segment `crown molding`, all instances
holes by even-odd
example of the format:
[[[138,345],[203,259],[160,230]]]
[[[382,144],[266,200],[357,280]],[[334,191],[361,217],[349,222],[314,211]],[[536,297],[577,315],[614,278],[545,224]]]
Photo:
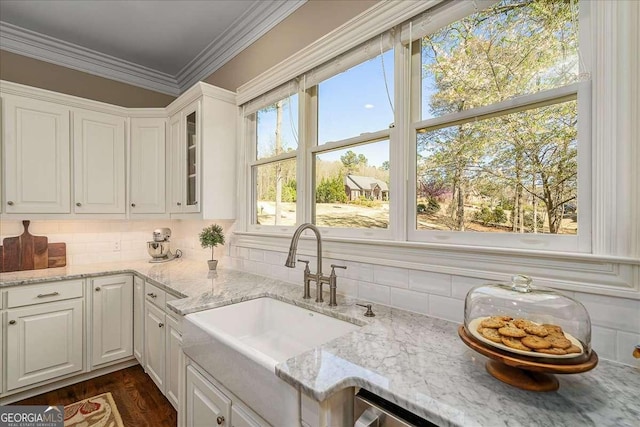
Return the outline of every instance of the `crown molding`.
[[[71,43],[0,21],[0,49],[47,62],[140,87],[175,96],[179,95],[179,89],[173,76],[127,61],[108,55]]]
[[[210,75],[267,32],[304,4],[308,0],[291,0],[287,1],[275,0],[265,0],[254,2],[253,6],[231,24],[228,30],[215,39],[204,49],[175,76],[181,91],[189,88],[196,82]]]
[[[256,2],[244,13],[220,36],[214,40],[180,71],[175,76],[127,61],[5,22],[0,21],[0,49],[135,86],[174,96],[178,96],[198,81],[208,76],[304,4],[308,0],[266,0]]]

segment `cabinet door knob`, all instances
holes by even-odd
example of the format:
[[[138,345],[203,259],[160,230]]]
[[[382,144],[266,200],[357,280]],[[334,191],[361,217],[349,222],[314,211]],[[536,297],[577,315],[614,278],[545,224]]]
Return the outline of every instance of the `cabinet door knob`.
[[[131,203],[131,207],[135,207],[137,205],[135,203]]]
[[[222,425],[223,424],[225,420],[224,416],[218,416],[216,419],[216,421],[218,425]]]
[[[9,201],[6,203],[10,206],[13,206],[14,204],[14,202],[13,201]]]
[[[181,202],[177,202],[177,206],[181,206]]]
[[[160,328],[164,327],[164,324],[163,323],[159,323],[158,326]]]
[[[16,323],[16,321],[14,320],[10,320],[9,323],[9,325],[15,325]]]
[[[78,207],[82,206],[82,203],[78,202],[76,204],[77,208]]]
[[[95,290],[96,291],[98,292],[102,289],[100,287],[96,287]]]

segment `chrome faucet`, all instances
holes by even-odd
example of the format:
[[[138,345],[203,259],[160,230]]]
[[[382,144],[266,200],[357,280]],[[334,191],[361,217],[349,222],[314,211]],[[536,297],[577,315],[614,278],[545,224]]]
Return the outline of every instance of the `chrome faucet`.
[[[298,261],[306,263],[304,274],[304,288],[303,299],[310,299],[310,283],[312,280],[316,282],[316,302],[324,302],[322,294],[322,288],[324,283],[328,283],[330,287],[330,297],[329,306],[337,306],[336,298],[337,278],[335,272],[335,268],[346,268],[345,266],[331,265],[332,269],[330,277],[322,275],[322,242],[320,233],[317,227],[310,223],[304,223],[297,228],[292,238],[288,255],[285,266],[290,268],[294,268],[296,264],[297,245],[301,235],[304,230],[309,229],[313,231],[316,237],[317,243],[316,250],[317,248],[317,271],[315,274],[311,273],[308,265],[310,261],[298,259]]]

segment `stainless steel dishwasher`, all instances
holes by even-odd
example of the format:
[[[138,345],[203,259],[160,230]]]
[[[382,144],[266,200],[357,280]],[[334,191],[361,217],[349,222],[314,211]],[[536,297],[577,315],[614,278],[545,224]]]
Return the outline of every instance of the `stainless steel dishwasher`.
[[[436,425],[415,414],[364,389],[360,389],[355,398],[354,417],[355,415],[354,427],[399,427],[414,426],[437,427]]]

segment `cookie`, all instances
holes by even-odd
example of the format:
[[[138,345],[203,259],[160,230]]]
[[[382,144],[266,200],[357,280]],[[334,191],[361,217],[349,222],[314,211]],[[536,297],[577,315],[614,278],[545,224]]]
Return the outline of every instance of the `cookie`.
[[[519,338],[516,338],[503,336],[501,339],[502,343],[508,347],[524,351],[531,351],[531,349],[523,344]]]
[[[505,316],[493,316],[486,319],[481,322],[481,326],[487,328],[493,328],[495,329],[503,327],[507,324],[507,321],[511,320],[511,317]]]
[[[551,343],[552,347],[559,348],[565,350],[571,347],[572,345],[571,341],[564,337],[565,336],[555,335],[550,335],[544,338]]]
[[[497,343],[501,343],[501,337],[497,329],[491,328],[480,328],[482,329],[478,331],[484,337],[492,341]]]
[[[567,354],[571,354],[575,353],[577,354],[582,353],[582,352],[581,348],[576,345],[572,345],[572,346],[565,350]]]
[[[542,349],[547,349],[552,347],[551,343],[543,338],[538,336],[532,335],[525,336],[521,340],[522,344],[535,350]]]
[[[507,337],[518,338],[524,337],[528,334],[523,330],[510,323],[505,326],[498,329],[498,332],[502,335]]]
[[[552,324],[543,324],[542,326],[547,330],[549,334],[560,335],[564,335],[562,328],[560,326]]]
[[[525,327],[534,324],[530,321],[522,318],[517,318],[512,321],[512,322],[515,326],[521,329],[525,329]]]
[[[532,323],[528,324],[530,325],[525,325],[524,329],[528,334],[535,335],[541,337],[545,337],[549,335],[549,333],[547,329],[543,326]]]
[[[559,348],[549,348],[545,349],[536,349],[535,351],[539,353],[549,354],[554,355],[564,355],[568,353],[564,350]]]

